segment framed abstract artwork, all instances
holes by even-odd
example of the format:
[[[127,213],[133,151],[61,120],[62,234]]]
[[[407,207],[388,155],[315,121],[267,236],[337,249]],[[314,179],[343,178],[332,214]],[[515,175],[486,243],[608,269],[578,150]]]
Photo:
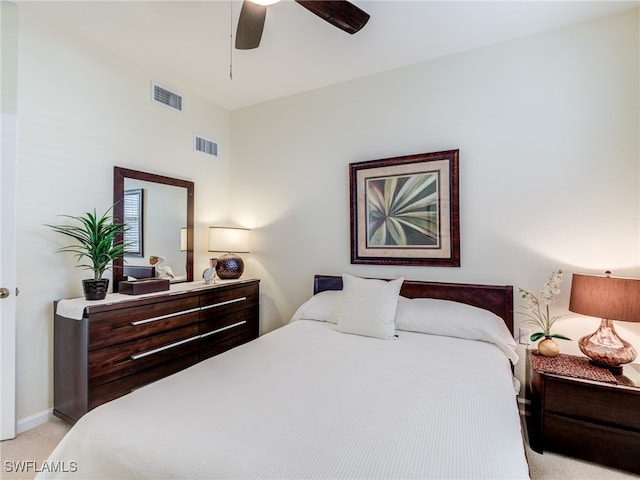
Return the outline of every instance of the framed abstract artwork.
[[[351,263],[356,264],[435,266],[460,267],[459,202],[458,179],[459,181],[458,149],[354,163],[350,164],[351,242]]]

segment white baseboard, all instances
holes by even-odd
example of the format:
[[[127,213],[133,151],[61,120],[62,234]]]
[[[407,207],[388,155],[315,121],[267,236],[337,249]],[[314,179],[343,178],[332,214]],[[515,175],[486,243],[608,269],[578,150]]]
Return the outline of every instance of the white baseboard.
[[[48,409],[22,419],[18,419],[17,424],[17,434],[19,434],[36,427],[42,424],[46,423],[52,419],[52,409]]]

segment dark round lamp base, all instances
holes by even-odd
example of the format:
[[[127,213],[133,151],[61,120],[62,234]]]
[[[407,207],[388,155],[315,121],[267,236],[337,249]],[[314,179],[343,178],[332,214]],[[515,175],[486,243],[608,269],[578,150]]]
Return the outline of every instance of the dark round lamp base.
[[[216,272],[220,279],[238,279],[243,274],[244,268],[244,262],[238,255],[230,253],[222,256],[217,259]]]

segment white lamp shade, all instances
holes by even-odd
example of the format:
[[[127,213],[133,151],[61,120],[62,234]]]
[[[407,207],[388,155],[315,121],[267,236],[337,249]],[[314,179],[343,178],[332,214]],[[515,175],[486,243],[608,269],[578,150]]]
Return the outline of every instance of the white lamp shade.
[[[182,251],[186,251],[187,249],[187,229],[188,228],[184,227],[180,229],[180,250]]]
[[[247,253],[249,252],[249,229],[228,227],[209,227],[209,236],[208,251],[215,252],[224,252]]]

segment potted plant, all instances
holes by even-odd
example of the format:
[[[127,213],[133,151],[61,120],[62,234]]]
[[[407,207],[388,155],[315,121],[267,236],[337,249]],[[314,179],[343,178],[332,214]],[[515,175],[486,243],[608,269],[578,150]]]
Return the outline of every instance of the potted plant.
[[[125,249],[125,243],[114,244],[115,237],[124,233],[129,225],[114,223],[113,218],[109,213],[113,207],[111,207],[99,218],[94,207],[93,213],[87,212],[80,216],[61,215],[78,223],[74,225],[46,225],[55,231],[74,239],[76,243],[59,249],[55,252],[68,252],[76,254],[79,268],[90,270],[94,271],[94,278],[83,280],[84,297],[88,300],[100,300],[106,297],[109,282],[108,278],[103,278],[104,272],[112,268],[112,261],[123,256]]]
[[[568,340],[572,340],[564,335],[555,333],[551,333],[551,329],[556,320],[563,316],[550,316],[549,304],[554,302],[556,297],[560,292],[560,285],[563,274],[562,269],[552,273],[549,279],[539,294],[540,298],[534,294],[521,288],[519,290],[520,295],[524,302],[524,310],[523,314],[529,318],[524,322],[536,325],[542,331],[535,332],[530,336],[530,340],[534,342],[544,338],[538,345],[538,350],[541,355],[553,357],[559,354],[559,346],[555,343],[554,338]]]

